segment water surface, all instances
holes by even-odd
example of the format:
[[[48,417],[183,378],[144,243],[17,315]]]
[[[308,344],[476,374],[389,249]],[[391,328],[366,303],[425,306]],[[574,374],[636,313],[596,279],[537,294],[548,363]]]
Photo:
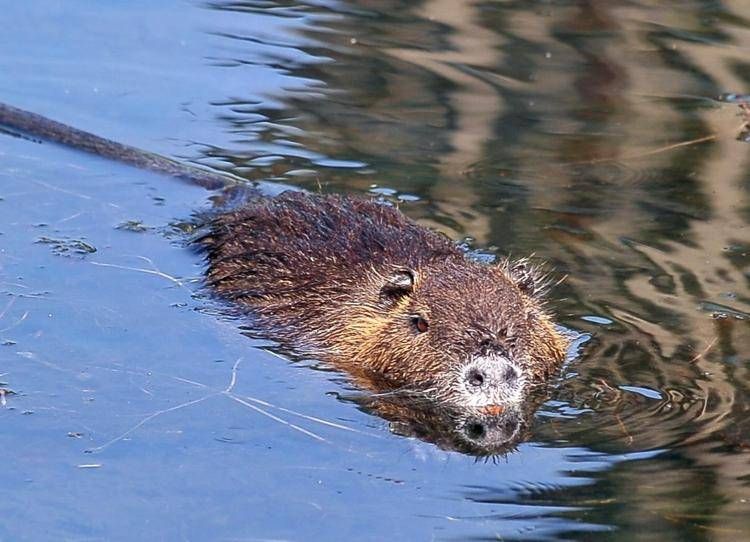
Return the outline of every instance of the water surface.
[[[750,93],[750,8],[743,2],[399,2],[130,2],[96,7],[43,0],[5,5],[0,36],[0,100],[133,145],[260,180],[320,191],[381,194],[421,222],[490,252],[538,256],[564,281],[552,291],[550,306],[566,327],[591,336],[581,355],[566,367],[549,400],[537,411],[529,439],[507,456],[485,461],[403,435],[393,423],[358,408],[345,377],[308,363],[280,359],[200,292],[201,258],[183,247],[185,221],[210,204],[205,190],[47,144],[0,136],[0,365],[3,396],[1,540],[215,539],[220,540],[436,539],[443,540],[742,540],[750,533],[750,146],[739,138],[744,122],[737,99],[721,95]]]

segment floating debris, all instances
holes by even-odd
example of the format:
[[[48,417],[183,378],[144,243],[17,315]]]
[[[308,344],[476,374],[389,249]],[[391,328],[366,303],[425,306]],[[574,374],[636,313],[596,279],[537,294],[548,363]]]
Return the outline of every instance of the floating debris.
[[[711,313],[714,318],[720,319],[732,317],[738,320],[750,320],[750,314],[746,312],[724,305],[718,303],[707,301],[703,301],[700,305],[701,310]]]
[[[117,225],[115,229],[123,231],[127,231],[137,233],[147,232],[150,228],[138,220],[128,220]]]
[[[737,138],[739,141],[750,142],[750,94],[725,93],[719,96],[719,101],[737,105],[740,111],[740,116],[743,120],[743,124],[740,129],[740,132]]]
[[[55,238],[43,236],[37,239],[36,243],[50,245],[53,253],[62,256],[81,255],[85,255],[97,252],[96,247],[80,239],[60,238]]]
[[[6,396],[18,395],[13,391],[7,388],[0,388],[0,406],[4,406],[3,407],[7,405],[7,401]]]

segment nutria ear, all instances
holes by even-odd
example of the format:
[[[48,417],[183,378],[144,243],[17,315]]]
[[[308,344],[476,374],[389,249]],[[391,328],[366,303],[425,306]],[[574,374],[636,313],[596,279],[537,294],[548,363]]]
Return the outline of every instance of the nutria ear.
[[[410,294],[413,290],[415,279],[415,272],[408,268],[397,268],[388,276],[385,283],[381,288],[380,293],[381,298],[390,299],[396,299]]]
[[[538,274],[535,268],[529,264],[528,260],[519,260],[514,262],[509,262],[508,271],[513,280],[522,292],[530,296],[536,294],[539,290],[537,282]]]

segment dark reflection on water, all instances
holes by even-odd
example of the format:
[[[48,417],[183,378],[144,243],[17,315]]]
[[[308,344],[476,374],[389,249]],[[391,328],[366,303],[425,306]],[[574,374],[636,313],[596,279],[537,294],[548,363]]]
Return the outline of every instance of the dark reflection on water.
[[[157,479],[163,488],[118,493],[125,517],[147,518],[166,538],[247,534],[267,538],[298,538],[289,518],[314,527],[309,537],[464,539],[600,539],[743,540],[750,532],[750,149],[739,137],[744,125],[739,103],[725,94],[750,92],[750,7],[744,2],[492,2],[436,0],[419,2],[215,2],[187,9],[174,28],[200,66],[172,71],[178,52],[146,53],[119,51],[133,66],[148,65],[132,77],[158,100],[140,125],[140,93],[118,101],[114,90],[140,88],[127,77],[115,81],[106,96],[126,113],[96,113],[104,98],[60,105],[63,121],[88,120],[86,128],[167,154],[184,156],[255,179],[274,179],[312,190],[376,193],[398,202],[405,213],[471,245],[517,255],[535,254],[565,280],[550,296],[562,324],[592,335],[581,356],[569,364],[544,405],[489,424],[384,402],[357,405],[377,418],[325,397],[328,374],[258,356],[257,381],[243,379],[244,392],[303,413],[321,411],[338,426],[324,426],[329,447],[263,419],[263,424],[220,403],[191,413],[183,427],[201,428],[221,443],[242,443],[228,452],[200,439],[160,443],[163,433],[143,426],[156,457],[179,457],[179,472],[149,464],[124,444],[90,461],[69,444],[60,454],[66,464],[102,463],[142,484]],[[0,222],[7,252],[0,264],[4,294],[24,293],[11,273],[33,283],[33,296],[48,296],[81,319],[92,306],[89,327],[69,323],[64,336],[93,343],[93,352],[72,347],[66,365],[42,352],[47,324],[35,310],[39,297],[0,302],[0,339],[19,342],[3,348],[16,354],[0,384],[23,392],[6,398],[16,408],[54,409],[54,418],[42,417],[43,439],[5,410],[0,415],[28,443],[11,464],[21,473],[48,458],[38,450],[59,445],[56,421],[100,445],[142,418],[138,416],[193,399],[171,375],[223,389],[229,370],[214,372],[206,359],[247,355],[232,326],[217,342],[211,323],[164,310],[163,303],[193,305],[180,289],[160,291],[154,301],[133,295],[112,306],[92,284],[114,287],[98,272],[35,255],[28,267],[20,256],[41,234],[9,235],[28,216],[39,223],[67,217],[37,184],[32,202],[25,199],[24,178],[57,181],[56,172],[28,163],[33,151],[14,142],[1,196],[14,205]],[[126,183],[100,197],[99,162],[91,161],[66,205],[81,206],[86,222],[56,222],[55,239],[91,243],[114,264],[134,267],[133,254],[164,258],[185,276],[198,271],[146,233],[146,243],[101,232],[136,217],[158,226],[188,215],[196,199],[150,178],[141,185],[139,206]],[[6,471],[7,483],[30,503],[42,495],[28,479],[47,481],[57,496],[72,488],[68,501],[45,503],[43,510],[59,536],[116,538],[134,528],[82,504],[82,493],[111,496],[90,480],[75,487],[43,470],[33,476]],[[136,347],[111,329],[119,326],[140,331],[135,355],[170,377],[163,381],[139,368],[126,386],[110,378],[95,346],[119,336],[121,352]],[[22,106],[51,114],[22,92],[39,87],[37,79],[19,70],[2,90]],[[440,451],[445,448],[484,456],[486,434],[491,449],[519,448],[494,464]],[[89,67],[69,66],[69,88],[88,88]],[[99,383],[102,411],[80,410],[92,394],[85,379]],[[149,500],[182,511],[156,515],[135,504]],[[169,339],[155,338],[142,329],[169,321]],[[131,395],[158,384],[161,395],[131,402]],[[437,444],[387,438],[380,417],[394,433]],[[153,295],[152,284],[125,283],[142,296]],[[0,527],[13,538],[33,538],[33,531]],[[231,482],[216,481],[214,464],[223,464]],[[60,384],[45,382],[40,367],[60,375]],[[115,486],[121,478],[104,468],[96,473]],[[0,508],[18,516],[23,506],[5,502]],[[134,361],[115,352],[119,372]],[[94,528],[79,520],[87,512],[98,519]],[[52,282],[36,267],[56,269]],[[101,72],[111,59],[96,57]]]
[[[517,450],[517,446],[528,438],[528,431],[533,422],[533,416],[546,395],[538,393],[519,403],[499,405],[491,412],[453,406],[413,397],[398,397],[358,396],[352,400],[365,412],[376,415],[388,421],[390,430],[395,434],[434,444],[444,450],[458,452],[479,458],[500,459]]]

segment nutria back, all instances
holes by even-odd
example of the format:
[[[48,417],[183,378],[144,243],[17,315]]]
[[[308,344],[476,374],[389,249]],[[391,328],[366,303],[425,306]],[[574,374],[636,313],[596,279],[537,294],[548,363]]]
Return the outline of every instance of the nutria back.
[[[358,380],[388,382],[392,386],[424,391],[434,398],[466,406],[492,405],[520,399],[531,385],[546,381],[564,360],[567,341],[556,329],[541,305],[538,277],[524,262],[515,265],[505,261],[490,265],[473,261],[447,237],[416,224],[391,205],[356,197],[287,192],[273,198],[256,198],[238,209],[215,218],[202,242],[207,250],[207,283],[220,295],[252,311],[259,326],[302,353],[327,361],[351,373]]]

